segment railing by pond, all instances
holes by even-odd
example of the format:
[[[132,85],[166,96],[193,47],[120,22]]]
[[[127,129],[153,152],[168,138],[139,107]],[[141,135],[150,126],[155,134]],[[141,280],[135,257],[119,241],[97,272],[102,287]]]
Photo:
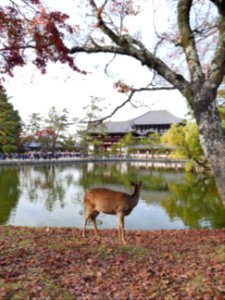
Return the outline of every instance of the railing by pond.
[[[65,157],[55,158],[47,159],[49,158],[31,159],[30,158],[24,159],[14,159],[16,158],[0,160],[0,166],[19,165],[33,165],[54,164],[58,164],[86,162],[135,162],[140,164],[140,165],[144,163],[148,163],[149,167],[175,169],[185,169],[186,160],[173,160],[169,158],[161,157],[118,157],[94,157],[88,156],[90,157]]]

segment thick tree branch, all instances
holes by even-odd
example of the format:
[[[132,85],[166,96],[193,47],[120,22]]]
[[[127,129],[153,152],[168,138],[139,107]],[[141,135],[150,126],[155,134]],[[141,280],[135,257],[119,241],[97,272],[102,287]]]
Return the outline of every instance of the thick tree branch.
[[[223,4],[223,12],[220,16],[218,20],[218,39],[214,58],[213,58],[210,69],[209,70],[208,76],[210,80],[210,81],[213,85],[214,90],[216,90],[222,81],[225,74],[225,55],[224,57],[225,49],[225,4]],[[224,1],[211,1],[214,2],[220,2],[222,7],[222,3],[224,3]],[[222,10],[222,8],[219,8],[219,14]]]
[[[68,48],[68,53],[71,54],[73,54],[81,52],[93,54],[94,53],[110,53],[123,55],[127,55],[127,54],[126,50],[121,48],[109,45],[110,46],[101,46],[94,44],[96,45],[88,46],[75,46],[69,49]]]
[[[181,44],[184,50],[189,71],[190,71],[191,81],[196,81],[201,80],[203,76],[203,72],[202,69],[196,48],[195,40],[194,37],[194,33],[191,29],[190,24],[190,14],[191,8],[193,1],[191,0],[179,0],[178,5],[178,24],[181,36]]]
[[[129,43],[129,47],[118,47],[109,45],[107,46],[94,45],[90,46],[77,46],[73,47],[69,50],[68,50],[70,54],[73,54],[81,52],[90,53],[110,53],[124,55],[132,57],[138,60],[143,65],[147,66],[151,70],[155,70],[157,74],[163,77],[172,85],[180,91],[185,97],[191,93],[190,87],[188,82],[184,78],[182,75],[178,74],[169,68],[163,61],[159,59],[153,54],[145,48],[140,50],[135,47]]]

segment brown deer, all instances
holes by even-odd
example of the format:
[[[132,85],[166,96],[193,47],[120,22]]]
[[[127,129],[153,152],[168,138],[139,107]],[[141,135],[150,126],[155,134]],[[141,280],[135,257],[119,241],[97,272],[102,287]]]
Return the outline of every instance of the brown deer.
[[[117,215],[118,219],[118,225],[119,241],[125,244],[124,233],[124,217],[130,214],[134,207],[138,204],[140,193],[140,188],[143,182],[135,183],[130,181],[130,184],[134,187],[134,191],[131,195],[126,193],[112,190],[104,188],[96,188],[92,189],[85,194],[83,199],[86,209],[83,232],[83,237],[85,237],[86,226],[89,218],[92,220],[96,234],[99,238],[99,235],[96,223],[96,218],[100,212],[107,214]]]

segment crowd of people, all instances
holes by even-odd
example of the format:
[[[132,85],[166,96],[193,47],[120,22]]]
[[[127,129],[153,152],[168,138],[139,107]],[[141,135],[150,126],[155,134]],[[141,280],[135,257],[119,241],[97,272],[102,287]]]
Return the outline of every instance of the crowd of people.
[[[20,152],[12,153],[0,153],[0,160],[22,160],[29,159],[33,160],[46,159],[53,159],[68,158],[79,157],[81,153],[77,152],[53,152],[33,151],[27,151],[29,152],[18,153]]]

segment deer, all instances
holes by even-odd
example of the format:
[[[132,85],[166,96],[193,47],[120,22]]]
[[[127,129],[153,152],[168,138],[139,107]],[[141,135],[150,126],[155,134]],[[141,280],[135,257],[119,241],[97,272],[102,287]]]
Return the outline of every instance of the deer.
[[[96,223],[96,217],[101,213],[109,214],[113,215],[117,215],[118,219],[118,227],[119,243],[127,244],[124,237],[124,217],[130,214],[134,208],[138,203],[140,194],[140,190],[142,183],[141,181],[136,183],[131,181],[129,182],[133,188],[133,194],[128,194],[124,192],[115,191],[110,189],[104,188],[94,188],[87,192],[84,196],[83,201],[86,208],[86,211],[84,219],[83,236],[84,238],[85,236],[87,222],[90,217],[93,223],[96,236],[100,239],[100,237]]]

